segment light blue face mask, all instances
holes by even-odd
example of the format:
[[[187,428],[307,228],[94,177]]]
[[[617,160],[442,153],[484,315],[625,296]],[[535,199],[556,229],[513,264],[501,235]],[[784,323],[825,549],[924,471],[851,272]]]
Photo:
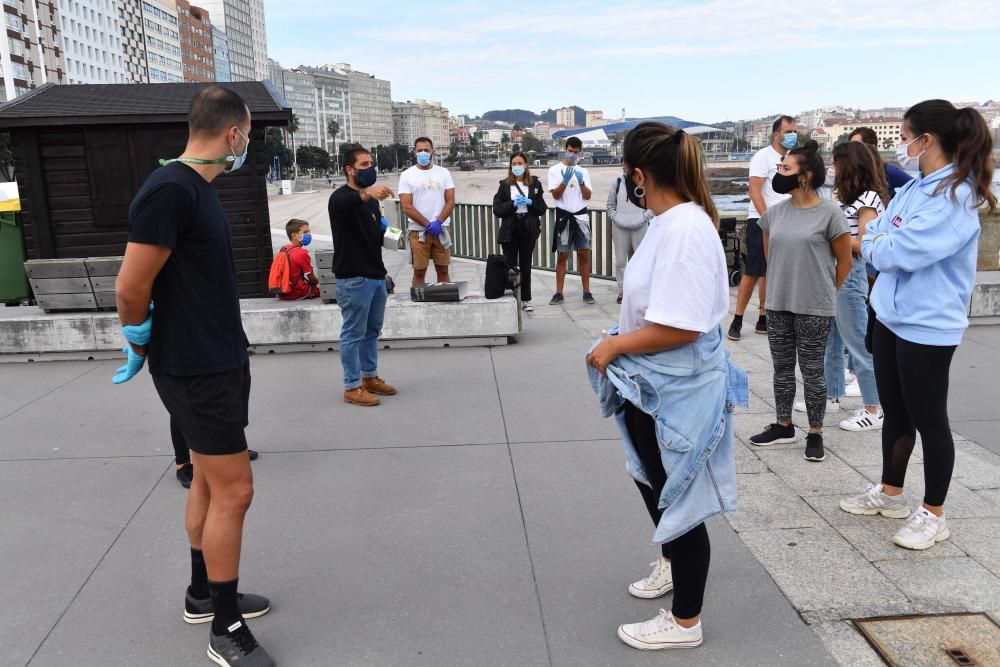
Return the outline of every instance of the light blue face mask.
[[[512,174],[517,177],[523,176],[525,172],[525,166],[521,165],[516,165],[511,168]]]
[[[236,171],[244,165],[247,159],[250,139],[238,128],[236,128],[241,137],[245,139],[246,143],[242,155],[237,156],[232,146],[230,147],[231,155],[215,159],[207,159],[188,157],[184,157],[172,159],[161,159],[159,162],[162,167],[175,162],[203,165],[228,164],[224,173],[231,173]]]
[[[416,153],[416,157],[418,165],[423,166],[428,166],[431,162],[431,153],[426,151],[421,151]]]
[[[797,133],[793,132],[788,132],[784,134],[781,142],[782,146],[789,150],[794,149],[797,145],[798,141],[798,137]]]

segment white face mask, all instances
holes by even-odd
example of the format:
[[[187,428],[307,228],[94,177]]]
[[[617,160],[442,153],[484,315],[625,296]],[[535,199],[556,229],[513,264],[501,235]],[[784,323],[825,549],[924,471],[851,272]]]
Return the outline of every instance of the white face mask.
[[[896,147],[896,156],[899,166],[905,171],[910,171],[915,172],[920,171],[920,165],[919,160],[926,150],[922,151],[916,156],[909,156],[909,146],[921,137],[917,137],[908,143],[899,143]]]

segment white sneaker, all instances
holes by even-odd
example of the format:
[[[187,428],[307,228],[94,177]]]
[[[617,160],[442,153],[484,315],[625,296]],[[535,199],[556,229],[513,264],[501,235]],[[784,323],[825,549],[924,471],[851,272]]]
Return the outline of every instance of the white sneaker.
[[[659,614],[654,618],[648,621],[634,624],[624,624],[618,627],[618,635],[623,642],[635,648],[642,650],[654,650],[672,648],[694,648],[700,646],[703,641],[702,623],[689,630],[683,629],[676,623],[672,615],[660,608]]]
[[[859,384],[855,378],[854,380],[847,384],[845,388],[845,395],[848,397],[861,397],[862,395]]]
[[[856,381],[856,375],[851,371],[845,369],[845,384],[849,384]]]
[[[673,589],[671,562],[661,556],[656,562],[650,564],[653,569],[652,573],[647,577],[629,585],[628,592],[635,597],[645,599],[652,599],[660,597]]]
[[[839,399],[835,399],[827,398],[827,412],[836,412],[841,410]],[[807,410],[805,401],[796,401],[793,406],[795,411],[805,413]]]
[[[522,301],[521,307],[523,311],[528,312],[532,312],[535,310],[534,309],[530,301]]]
[[[854,432],[873,430],[882,430],[884,419],[884,412],[880,408],[874,415],[863,408],[853,413],[851,417],[840,422],[839,426],[842,430]]]
[[[937,517],[922,506],[912,514],[904,527],[897,532],[892,541],[897,545],[911,550],[925,550],[949,538],[950,534],[944,516]]]
[[[910,511],[902,494],[895,496],[890,496],[883,493],[883,484],[874,484],[865,493],[849,498],[840,501],[839,505],[842,510],[855,515],[875,515],[880,514],[885,517],[901,519],[910,516]]]

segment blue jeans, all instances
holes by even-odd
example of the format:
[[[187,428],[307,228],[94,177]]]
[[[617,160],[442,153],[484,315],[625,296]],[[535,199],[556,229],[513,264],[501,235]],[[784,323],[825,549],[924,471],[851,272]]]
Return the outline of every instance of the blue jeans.
[[[344,390],[353,390],[362,384],[362,378],[377,378],[377,358],[378,340],[382,329],[387,298],[385,279],[373,279],[362,277],[337,279],[337,302],[341,310],[343,320],[339,350],[344,373]]]
[[[864,341],[867,325],[867,314],[866,301],[868,290],[866,263],[861,259],[855,258],[851,271],[837,295],[835,324],[828,339],[825,360],[825,375],[829,397],[839,398],[844,396],[844,346],[848,349],[865,406],[879,405],[879,398],[875,380],[872,356],[865,348]]]

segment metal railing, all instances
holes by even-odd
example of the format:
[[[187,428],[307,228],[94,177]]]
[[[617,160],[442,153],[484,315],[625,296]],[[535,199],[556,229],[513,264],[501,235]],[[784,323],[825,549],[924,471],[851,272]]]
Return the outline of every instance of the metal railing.
[[[497,240],[501,221],[493,213],[491,204],[468,204],[458,203],[451,217],[452,254],[456,257],[479,260],[485,260],[489,254],[501,254],[502,250]],[[595,207],[590,209],[590,216],[592,235],[591,239],[590,274],[595,277],[614,279],[614,257],[612,235],[612,224],[605,209]],[[557,254],[553,252],[552,237],[555,224],[555,209],[549,208],[542,221],[542,229],[533,256],[533,269],[555,271]],[[391,222],[405,229],[407,220],[395,199],[394,206],[386,206],[386,212]],[[571,253],[567,271],[579,274],[575,253]],[[726,213],[725,218],[743,219],[745,215]]]

